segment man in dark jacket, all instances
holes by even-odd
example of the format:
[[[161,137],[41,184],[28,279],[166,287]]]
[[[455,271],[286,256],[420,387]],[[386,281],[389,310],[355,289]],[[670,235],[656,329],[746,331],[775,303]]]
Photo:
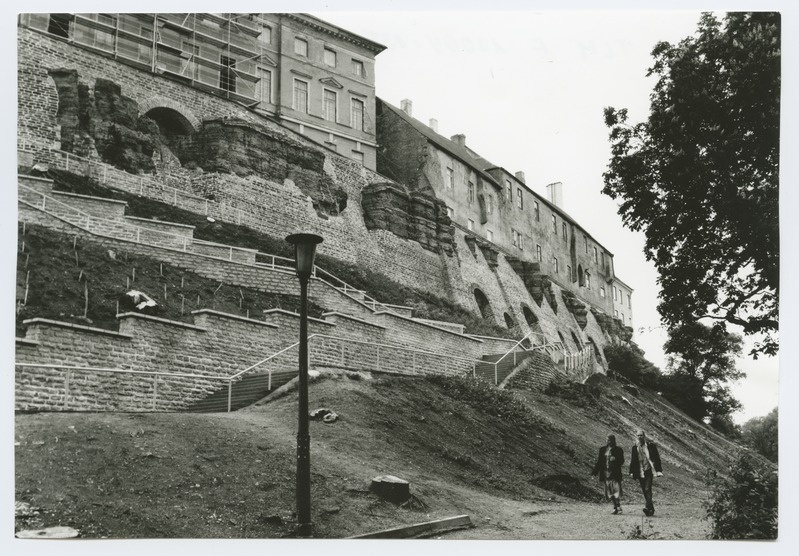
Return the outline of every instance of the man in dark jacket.
[[[644,431],[640,430],[637,433],[637,443],[633,445],[631,453],[631,459],[629,472],[631,477],[639,479],[641,487],[645,500],[644,514],[651,517],[655,512],[652,497],[652,487],[653,475],[659,477],[663,476],[661,462],[657,446],[654,442],[647,441]]]
[[[623,449],[617,446],[615,436],[611,434],[607,436],[607,443],[599,449],[598,457],[595,465],[592,471],[592,475],[599,475],[599,479],[604,482],[605,488],[605,496],[612,501],[614,508],[613,514],[620,514],[622,511],[620,500],[622,493],[622,465],[624,461]]]

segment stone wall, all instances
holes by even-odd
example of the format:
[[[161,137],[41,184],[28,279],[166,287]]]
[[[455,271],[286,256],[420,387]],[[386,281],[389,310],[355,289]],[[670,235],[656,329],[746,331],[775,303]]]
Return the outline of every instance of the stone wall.
[[[533,352],[519,367],[515,374],[507,381],[506,388],[544,391],[554,381],[564,375],[549,357],[539,352]]]

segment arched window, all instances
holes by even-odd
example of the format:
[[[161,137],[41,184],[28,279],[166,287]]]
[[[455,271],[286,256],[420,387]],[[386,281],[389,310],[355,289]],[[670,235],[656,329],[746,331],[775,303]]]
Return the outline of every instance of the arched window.
[[[597,362],[601,362],[602,360],[601,355],[599,349],[597,345],[591,337],[589,337],[591,336],[587,337],[588,344],[592,347],[594,355],[595,358]]]
[[[479,289],[475,287],[473,294],[478,307],[480,311],[481,315],[484,319],[493,319],[493,314],[488,300],[485,294]]]
[[[560,341],[564,347],[565,349],[567,345],[564,337],[560,331],[557,331]]]
[[[511,316],[506,312],[503,315],[506,325],[508,329],[514,328],[515,324]]]
[[[583,270],[581,265],[578,265],[577,274],[578,282],[579,286],[584,286],[585,284],[585,279]]]
[[[525,305],[526,306],[522,306],[522,310],[524,318],[528,325],[532,327],[538,324],[538,318],[529,307]]]
[[[578,337],[573,330],[570,330],[571,335],[576,346],[579,348],[581,347],[582,343],[579,339]]]

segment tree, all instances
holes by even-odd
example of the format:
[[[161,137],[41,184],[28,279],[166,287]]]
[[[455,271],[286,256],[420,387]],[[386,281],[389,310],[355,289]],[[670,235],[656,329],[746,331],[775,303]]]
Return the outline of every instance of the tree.
[[[758,417],[751,419],[742,425],[742,439],[744,443],[766,458],[775,463],[778,461],[778,409],[775,407],[770,413],[763,417]]]
[[[661,289],[659,311],[667,327],[707,318],[740,326],[745,335],[756,335],[752,356],[777,352],[779,256],[778,193],[780,84],[780,14],[771,12],[745,13],[728,13],[721,24],[712,14],[703,14],[696,34],[675,45],[660,41],[652,51],[654,63],[647,74],[657,76],[648,121],[630,126],[626,109],[605,108],[605,124],[610,128],[611,158],[605,175],[603,193],[621,201],[619,212],[628,228],[645,233],[645,254],[657,267]]]
[[[684,324],[670,329],[664,349],[668,356],[668,367],[670,374],[662,378],[661,385],[664,395],[695,419],[708,419],[726,428],[728,417],[742,405],[730,393],[728,383],[743,377],[744,373],[736,368],[736,358],[742,352],[742,340],[740,336],[727,332],[724,325],[720,323],[708,326],[700,322]]]

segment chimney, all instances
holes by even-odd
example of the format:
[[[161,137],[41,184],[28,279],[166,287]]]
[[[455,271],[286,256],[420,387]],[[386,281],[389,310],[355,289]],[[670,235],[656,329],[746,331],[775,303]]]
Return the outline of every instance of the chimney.
[[[515,176],[520,182],[525,183],[526,183],[525,179],[525,175],[523,171],[517,171],[515,174]]]
[[[407,114],[408,116],[412,117],[412,101],[409,99],[405,99],[401,100],[401,110]]]
[[[434,132],[438,133],[438,122],[436,119],[432,118],[429,121],[429,126]]]
[[[562,208],[563,203],[562,190],[562,182],[554,182],[546,186],[549,200],[556,206]]]
[[[457,144],[464,147],[466,146],[466,138],[465,134],[458,134],[451,136],[451,140]]]

